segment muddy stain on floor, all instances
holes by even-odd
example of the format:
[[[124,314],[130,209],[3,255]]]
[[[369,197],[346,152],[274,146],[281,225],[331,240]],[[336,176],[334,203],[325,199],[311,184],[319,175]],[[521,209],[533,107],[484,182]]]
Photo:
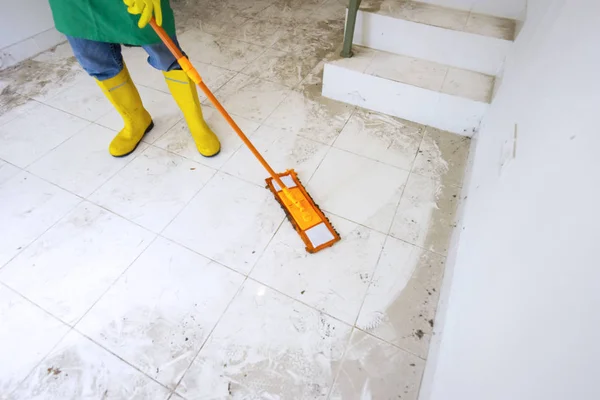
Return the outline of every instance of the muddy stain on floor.
[[[364,12],[377,13],[381,10],[384,0],[365,0],[360,6],[360,10]]]
[[[3,89],[0,93],[0,116],[12,110],[25,104],[29,100],[28,97],[21,94],[15,91],[13,87],[9,85]]]
[[[460,187],[464,172],[464,168],[469,148],[469,139],[428,127],[421,146],[420,155],[424,161],[428,158],[436,167],[422,170],[429,177],[419,179],[430,182],[425,193],[430,199],[419,199],[419,203],[430,202],[432,206],[427,217],[417,223],[426,224],[425,236],[420,248],[415,246],[414,251],[418,253],[413,260],[416,264],[409,279],[402,288],[397,288],[395,293],[391,294],[386,306],[371,314],[368,321],[363,328],[375,335],[389,341],[422,358],[426,358],[435,323],[434,319],[439,299],[439,289],[442,283],[445,266],[445,258],[452,232],[454,228]],[[371,284],[376,288],[383,283],[375,280]]]
[[[34,59],[27,60],[15,66],[0,71],[0,83],[4,84],[0,97],[0,115],[4,114],[24,104],[31,98],[42,96],[72,80],[77,75],[83,73],[74,57],[61,58],[52,62],[38,61]],[[52,52],[55,48],[47,52]]]
[[[403,318],[395,318],[397,325],[408,318],[416,328],[414,332],[415,338],[426,343],[417,354],[422,357],[426,357],[434,325],[434,320],[439,298],[439,288],[442,282],[445,268],[445,257],[455,222],[458,198],[455,194],[459,191],[455,184],[461,184],[470,141],[469,139],[445,132],[427,128],[429,135],[425,136],[424,141],[431,141],[426,146],[435,148],[447,167],[446,172],[441,172],[432,178],[437,186],[435,193],[435,205],[432,209],[423,248],[428,249],[440,249],[444,252],[439,255],[427,250],[422,250],[421,260],[406,288],[394,303],[394,309],[403,303]],[[389,309],[385,312],[389,316],[395,314],[393,310]],[[407,309],[412,309],[411,315],[406,314]]]
[[[50,376],[50,374],[57,375],[61,373],[62,372],[59,368],[51,367],[47,369],[47,372]]]

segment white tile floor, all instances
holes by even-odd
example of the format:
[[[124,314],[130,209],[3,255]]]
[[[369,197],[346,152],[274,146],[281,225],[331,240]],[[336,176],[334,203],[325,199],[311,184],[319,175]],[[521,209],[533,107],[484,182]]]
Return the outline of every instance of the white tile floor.
[[[336,54],[343,36],[344,0],[229,0],[222,2],[173,3],[182,32],[180,40],[220,99],[277,169],[296,168],[311,194],[343,237],[340,244],[310,256],[269,191],[264,189],[264,173],[214,109],[205,105],[205,118],[222,139],[223,151],[217,158],[205,159],[198,155],[185,125],[158,72],[146,65],[140,49],[125,49],[125,59],[157,126],[135,153],[121,160],[110,157],[106,149],[121,122],[90,78],[84,79],[65,45],[0,74],[0,87],[4,87],[0,108],[0,399],[147,399],[270,398],[293,399],[416,399],[433,329],[437,300],[469,142],[463,138],[320,97],[323,58]]]

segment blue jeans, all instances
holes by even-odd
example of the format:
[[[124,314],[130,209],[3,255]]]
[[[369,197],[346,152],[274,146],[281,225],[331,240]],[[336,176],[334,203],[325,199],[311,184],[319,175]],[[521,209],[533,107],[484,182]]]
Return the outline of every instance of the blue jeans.
[[[112,78],[122,71],[124,65],[120,44],[100,42],[67,36],[69,42],[76,58],[85,71],[90,75],[100,81]],[[148,63],[153,67],[162,71],[168,71],[181,68],[174,57],[163,43],[156,44],[146,45],[142,46],[149,56]],[[178,45],[177,39],[173,38],[176,44]]]

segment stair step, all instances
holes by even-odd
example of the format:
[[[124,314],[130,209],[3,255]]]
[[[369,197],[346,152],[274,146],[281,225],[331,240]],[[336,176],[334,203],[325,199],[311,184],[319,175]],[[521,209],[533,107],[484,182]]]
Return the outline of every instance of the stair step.
[[[332,62],[360,72],[438,92],[462,97],[476,101],[490,103],[495,80],[494,76],[484,74],[437,63],[408,56],[357,46],[355,50],[355,54],[350,63],[346,59]]]
[[[323,95],[330,98],[466,136],[471,136],[477,129],[491,99],[495,78],[489,75],[483,74],[408,56],[395,54],[363,47],[355,46],[353,58],[331,61],[325,65],[323,84]]]
[[[461,31],[449,29],[366,11],[361,9],[357,15],[355,32],[353,40],[354,44],[398,54],[405,55],[446,65],[495,76],[501,71],[505,59],[514,42],[508,40]]]
[[[360,7],[361,11],[379,14],[398,19],[459,31],[511,41],[515,39],[516,21],[510,19],[469,12],[415,1],[397,0],[363,0]]]

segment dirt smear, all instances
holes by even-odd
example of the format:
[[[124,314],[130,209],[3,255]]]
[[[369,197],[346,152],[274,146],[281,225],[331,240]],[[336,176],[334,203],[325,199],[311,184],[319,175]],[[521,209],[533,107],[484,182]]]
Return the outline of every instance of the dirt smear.
[[[445,258],[451,235],[456,223],[455,219],[460,189],[470,142],[467,138],[427,127],[420,149],[420,156],[443,164],[447,168],[424,168],[421,172],[428,177],[419,178],[428,184],[420,189],[425,191],[416,201],[433,204],[426,216],[418,222],[425,224],[424,241],[419,241],[422,248],[415,247],[414,268],[409,279],[403,287],[398,289],[385,306],[373,313],[365,327],[367,331],[371,331],[376,335],[392,341],[422,358],[426,358],[435,322],[435,316],[439,298],[439,292],[445,269]],[[385,283],[374,280],[372,284],[375,288]],[[404,196],[416,196],[420,193],[409,193],[405,192]]]
[[[360,10],[364,12],[377,13],[381,11],[384,0],[363,0],[363,3],[361,3]]]
[[[429,345],[430,337],[433,333],[434,320],[439,300],[439,289],[442,283],[446,264],[445,258],[453,231],[456,226],[456,215],[460,190],[464,175],[466,163],[469,151],[470,142],[469,138],[441,131],[428,127],[427,132],[423,140],[430,140],[435,148],[439,151],[441,158],[448,166],[448,171],[433,178],[436,182],[435,201],[436,206],[432,208],[426,237],[424,243],[422,254],[424,258],[437,257],[436,253],[429,252],[434,250],[444,256],[436,275],[435,279],[430,280],[424,288],[428,296],[423,293],[422,300],[423,300],[422,309],[427,310],[421,318],[421,326],[425,326],[424,333],[427,337],[427,349]]]
[[[34,59],[27,60],[15,66],[6,69],[0,72],[0,82],[3,86],[0,97],[0,115],[4,114],[24,104],[31,98],[44,95],[56,88],[64,85],[70,81],[78,74],[83,73],[74,57],[61,58],[50,61],[38,61]],[[51,53],[56,49],[52,49],[47,52]]]

